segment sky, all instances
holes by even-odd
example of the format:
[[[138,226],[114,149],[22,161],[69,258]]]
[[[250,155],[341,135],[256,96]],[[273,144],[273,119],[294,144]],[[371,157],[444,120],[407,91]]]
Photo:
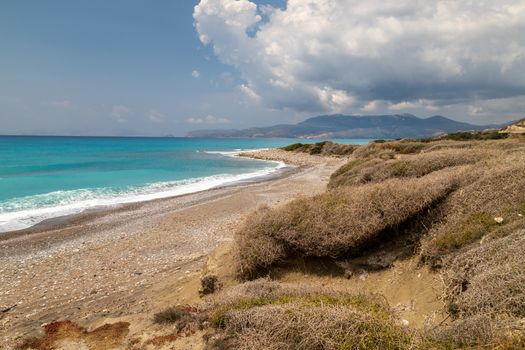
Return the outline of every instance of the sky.
[[[297,122],[316,115],[341,113],[359,115],[411,113],[421,117],[440,115],[476,124],[500,123],[525,117],[525,6],[523,0],[445,1],[417,0],[260,0],[155,0],[3,0],[0,4],[0,134],[182,136],[195,129],[234,129]]]

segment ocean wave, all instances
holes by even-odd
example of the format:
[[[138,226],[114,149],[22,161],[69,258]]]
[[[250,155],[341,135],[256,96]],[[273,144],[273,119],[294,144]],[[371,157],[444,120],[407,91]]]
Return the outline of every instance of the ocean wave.
[[[216,154],[225,156],[236,157],[241,153],[248,152],[254,152],[266,150],[269,148],[261,148],[259,149],[236,149],[233,151],[203,151],[204,153],[209,154]]]
[[[107,188],[89,189],[80,189],[68,191],[59,191],[13,199],[0,203],[0,232],[5,232],[27,228],[35,225],[47,219],[67,215],[76,214],[91,208],[103,207],[170,197],[202,191],[209,189],[270,175],[286,165],[281,162],[272,162],[276,165],[259,170],[242,174],[223,174],[197,178],[175,181],[152,183],[139,187],[131,187],[121,191]]]

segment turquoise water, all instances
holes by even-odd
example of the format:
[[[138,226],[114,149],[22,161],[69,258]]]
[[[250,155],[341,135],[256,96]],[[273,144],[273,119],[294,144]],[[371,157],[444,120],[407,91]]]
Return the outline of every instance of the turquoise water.
[[[316,142],[311,140],[277,139],[198,139],[176,138],[108,138],[86,137],[6,137],[0,137],[0,232],[28,227],[49,218],[76,213],[88,208],[147,200],[194,192],[233,182],[270,174],[281,168],[284,164],[234,157],[236,151],[285,146],[297,142]],[[368,140],[337,140],[343,143],[366,143]]]

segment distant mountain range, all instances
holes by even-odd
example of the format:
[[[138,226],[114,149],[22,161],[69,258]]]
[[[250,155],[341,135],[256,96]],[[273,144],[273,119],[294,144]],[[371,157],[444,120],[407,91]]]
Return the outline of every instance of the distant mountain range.
[[[240,130],[200,130],[188,132],[188,137],[227,138],[241,137],[246,138],[364,138],[387,139],[428,137],[441,133],[448,133],[460,131],[475,131],[503,127],[507,125],[475,125],[456,121],[440,116],[435,116],[423,119],[410,114],[397,114],[394,115],[360,116],[342,115],[325,115],[310,118],[297,124],[284,124],[267,127],[257,127]]]

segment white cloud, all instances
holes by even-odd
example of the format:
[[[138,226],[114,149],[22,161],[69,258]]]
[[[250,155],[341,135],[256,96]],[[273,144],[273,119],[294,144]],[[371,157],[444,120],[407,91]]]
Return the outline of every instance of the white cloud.
[[[165,116],[164,114],[160,112],[155,109],[150,109],[146,114],[147,117],[150,121],[160,123],[158,122],[162,122],[164,120]]]
[[[285,10],[266,6],[258,8],[254,2],[247,0],[201,0],[194,10],[195,26],[202,44],[210,44],[219,60],[236,68],[245,82],[240,86],[241,91],[253,101],[273,109],[288,109],[299,112],[342,111],[357,108],[366,112],[376,110],[382,103],[394,110],[417,108],[434,111],[440,106],[459,104],[466,106],[473,100],[508,98],[525,95],[525,3],[521,0],[452,1],[446,0],[288,0]]]
[[[197,70],[193,70],[191,74],[192,77],[196,79],[198,79],[200,76],[200,72]]]
[[[73,104],[71,101],[67,100],[64,100],[60,101],[56,101],[50,102],[50,106],[60,109],[69,109],[73,108]]]
[[[372,100],[374,101],[370,101],[360,109],[361,111],[366,113],[373,112],[377,111],[379,109],[380,105],[381,102],[376,100]]]
[[[397,111],[403,110],[412,109],[416,108],[417,106],[415,103],[406,101],[405,101],[390,105],[389,109]]]
[[[248,86],[244,84],[241,84],[239,87],[240,91],[248,98],[253,101],[253,102],[258,103],[260,102],[261,98],[253,89]]]
[[[231,122],[229,119],[216,117],[212,115],[209,115],[203,118],[199,117],[195,117],[189,118],[186,121],[191,124],[226,124]]]
[[[120,123],[124,123],[128,121],[127,120],[126,115],[130,113],[130,109],[125,106],[121,105],[114,105],[112,108],[110,115],[112,117]]]

